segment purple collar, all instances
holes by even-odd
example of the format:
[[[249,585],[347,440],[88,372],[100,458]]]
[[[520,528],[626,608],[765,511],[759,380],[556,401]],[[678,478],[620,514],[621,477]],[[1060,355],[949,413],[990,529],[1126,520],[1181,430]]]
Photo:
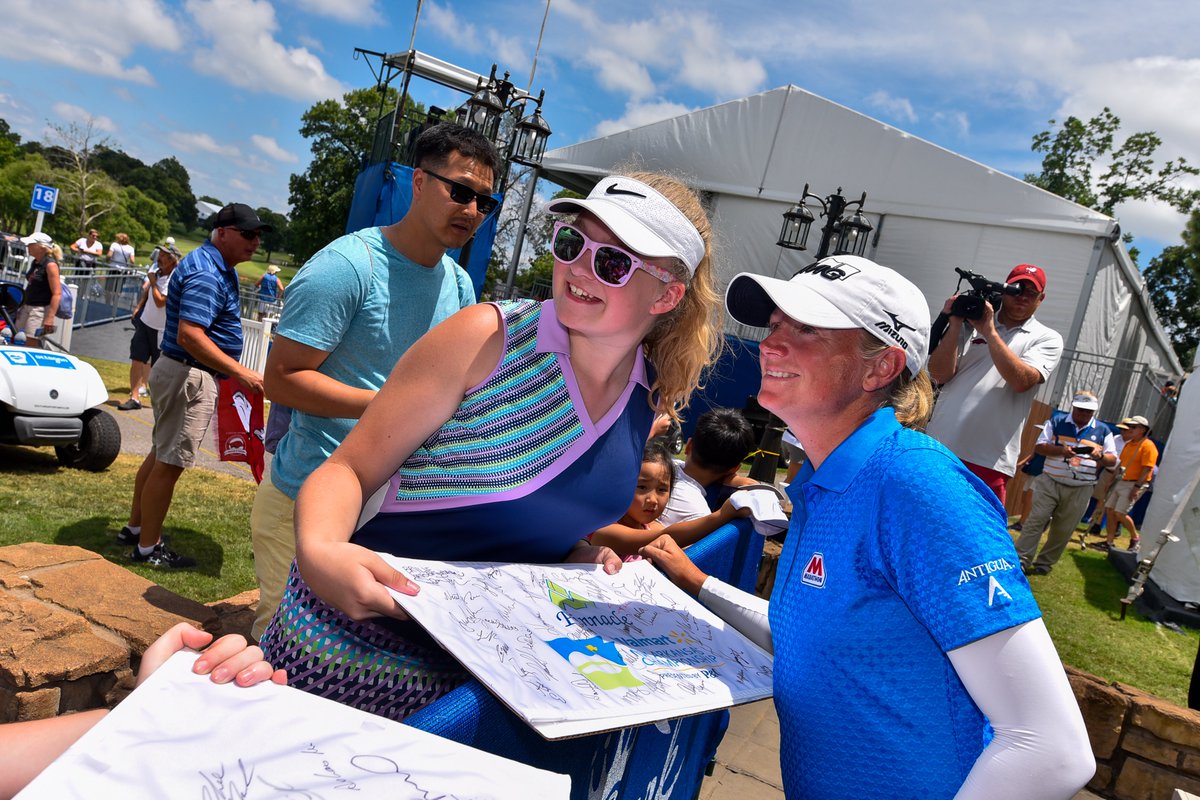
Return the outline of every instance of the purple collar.
[[[570,357],[569,335],[567,330],[557,319],[553,298],[542,301],[537,333],[536,352],[555,352]],[[636,357],[629,379],[650,390],[643,350],[639,345]]]

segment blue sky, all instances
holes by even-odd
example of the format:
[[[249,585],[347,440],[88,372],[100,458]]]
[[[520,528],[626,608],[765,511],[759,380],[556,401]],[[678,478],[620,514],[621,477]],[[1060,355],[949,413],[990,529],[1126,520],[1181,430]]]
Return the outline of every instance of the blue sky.
[[[1123,131],[1156,130],[1164,141],[1161,153],[1200,161],[1200,5],[1146,0],[1133,6],[1113,0],[953,4],[932,0],[886,2],[767,2],[763,0],[552,0],[532,89],[546,89],[545,115],[554,130],[552,148],[791,83],[1008,173],[1020,175],[1039,165],[1029,140],[1051,118],[1094,115],[1107,104],[1123,119]],[[0,15],[9,34],[0,50],[0,113],[23,137],[48,140],[47,124],[92,119],[119,147],[149,163],[173,154],[189,169],[195,193],[287,211],[288,176],[308,163],[308,145],[297,132],[302,114],[313,102],[373,83],[371,72],[352,50],[404,51],[412,37],[415,0],[0,0]],[[523,87],[528,81],[546,0],[463,2],[425,0],[417,27],[415,48],[480,73],[496,61]],[[1152,204],[1126,204],[1117,214],[1146,254],[1177,241],[1185,219],[1170,209]],[[430,84],[414,82],[416,99],[450,108],[465,99]]]

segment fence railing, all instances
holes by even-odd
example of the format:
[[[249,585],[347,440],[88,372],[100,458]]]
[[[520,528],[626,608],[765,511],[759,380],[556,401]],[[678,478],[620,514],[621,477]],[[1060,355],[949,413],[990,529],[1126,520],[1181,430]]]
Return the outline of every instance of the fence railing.
[[[1149,420],[1155,439],[1166,440],[1173,426],[1176,405],[1173,398],[1165,397],[1162,390],[1166,380],[1172,376],[1157,372],[1148,363],[1068,349],[1064,351],[1058,366],[1048,381],[1040,386],[1035,399],[1054,409],[1069,409],[1072,395],[1079,390],[1093,391],[1100,400],[1099,419],[1117,422],[1127,416],[1142,415]]]

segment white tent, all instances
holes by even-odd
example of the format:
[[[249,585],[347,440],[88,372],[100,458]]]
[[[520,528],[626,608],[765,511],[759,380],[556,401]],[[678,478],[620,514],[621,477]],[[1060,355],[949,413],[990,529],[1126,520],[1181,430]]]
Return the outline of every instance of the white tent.
[[[1143,547],[1151,547],[1182,503],[1184,508],[1172,531],[1180,541],[1165,543],[1150,578],[1169,595],[1180,602],[1200,604],[1200,490],[1193,484],[1200,469],[1200,383],[1193,379],[1184,384],[1179,400],[1175,427],[1161,462],[1159,473],[1154,482],[1154,490],[1142,526]]]
[[[812,259],[811,251],[786,251],[776,245],[783,214],[807,182],[822,197],[842,186],[848,199],[867,191],[866,214],[876,229],[865,255],[905,273],[925,294],[935,314],[957,285],[953,267],[964,267],[1001,282],[1015,264],[1027,262],[1044,266],[1049,276],[1047,298],[1038,313],[1039,320],[1062,333],[1068,348],[1100,356],[1146,362],[1157,373],[1179,375],[1182,371],[1150,303],[1141,278],[1121,243],[1115,220],[791,85],[645,126],[554,150],[544,156],[543,177],[582,192],[613,167],[627,164],[679,174],[704,193],[719,234],[721,285],[741,270],[786,277]],[[809,242],[819,239],[817,220]]]

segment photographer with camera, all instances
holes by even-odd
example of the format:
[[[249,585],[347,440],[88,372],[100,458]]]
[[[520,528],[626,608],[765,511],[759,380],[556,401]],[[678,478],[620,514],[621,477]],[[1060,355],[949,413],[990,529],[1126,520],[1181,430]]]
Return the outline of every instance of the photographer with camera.
[[[960,272],[971,284],[972,290],[954,295],[944,304],[945,332],[929,358],[929,374],[942,388],[926,433],[947,447],[1004,502],[1007,482],[1015,473],[1021,433],[1035,394],[1030,390],[1046,380],[1059,361],[1063,347],[1062,336],[1034,319],[1034,314],[1045,297],[1046,273],[1041,267],[1021,263],[1010,272],[1005,285],[993,283],[973,273]]]
[[[1055,412],[1037,440],[1034,451],[1045,457],[1043,472],[1034,479],[1032,508],[1016,544],[1017,553],[1026,574],[1048,575],[1065,549],[1086,508],[1101,471],[1115,465],[1117,458],[1114,435],[1108,426],[1095,418],[1100,401],[1091,391],[1079,391],[1074,395],[1070,413]],[[1037,547],[1047,523],[1051,526],[1046,542],[1038,554]]]

